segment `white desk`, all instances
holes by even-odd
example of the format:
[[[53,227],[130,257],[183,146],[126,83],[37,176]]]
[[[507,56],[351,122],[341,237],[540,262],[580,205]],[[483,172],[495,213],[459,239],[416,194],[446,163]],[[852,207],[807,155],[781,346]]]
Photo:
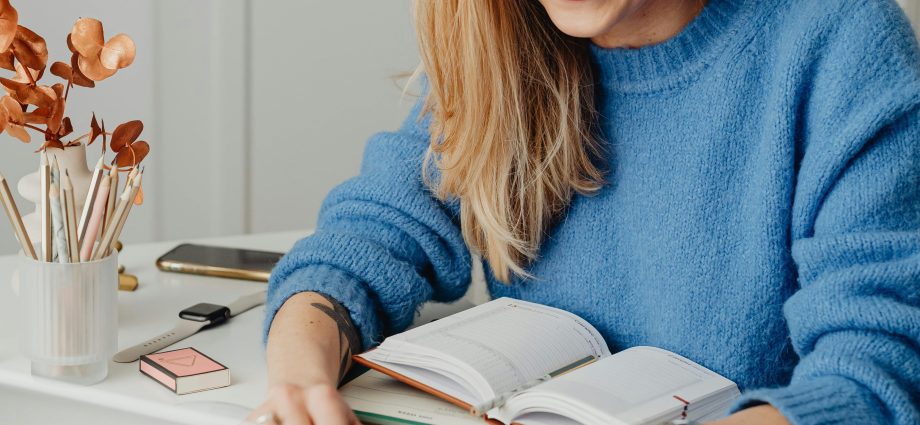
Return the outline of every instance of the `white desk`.
[[[193,346],[230,368],[232,385],[226,388],[178,396],[138,372],[138,363],[122,364],[111,362],[108,379],[92,386],[82,386],[31,377],[29,361],[20,355],[17,337],[16,296],[11,284],[17,261],[16,256],[0,256],[0,423],[14,425],[43,424],[129,424],[136,425],[159,424],[238,424],[251,408],[255,407],[263,401],[266,385],[264,354],[261,341],[264,307],[255,308],[232,319],[224,325],[203,331],[175,345],[169,349]],[[263,283],[159,272],[153,261],[179,242],[156,243],[127,245],[120,257],[120,263],[126,266],[127,272],[138,276],[140,285],[136,292],[119,292],[119,348],[127,347],[171,328],[180,310],[198,302],[229,303],[238,297],[265,288]],[[197,240],[192,242],[286,252],[306,231]],[[468,301],[453,305],[428,304],[417,321],[422,323],[472,305],[469,301],[480,302],[485,298],[484,285],[476,284],[479,289],[468,294]]]

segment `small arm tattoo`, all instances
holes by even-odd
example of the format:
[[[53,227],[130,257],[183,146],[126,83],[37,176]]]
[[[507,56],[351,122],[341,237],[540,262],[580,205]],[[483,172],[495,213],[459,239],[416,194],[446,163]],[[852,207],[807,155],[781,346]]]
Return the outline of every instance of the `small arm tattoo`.
[[[310,304],[329,317],[336,323],[338,330],[338,337],[340,350],[339,354],[341,358],[339,373],[339,380],[343,379],[351,364],[352,351],[360,348],[360,342],[357,331],[351,321],[349,312],[339,302],[332,298],[322,294],[318,294],[328,302],[331,306],[316,302]]]

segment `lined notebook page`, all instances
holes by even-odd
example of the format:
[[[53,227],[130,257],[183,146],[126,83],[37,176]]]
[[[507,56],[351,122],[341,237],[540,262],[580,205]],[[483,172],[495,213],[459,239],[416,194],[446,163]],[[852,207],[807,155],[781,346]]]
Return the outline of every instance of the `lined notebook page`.
[[[736,397],[739,393],[733,382],[679,355],[653,347],[633,347],[599,361],[589,366],[558,377],[509,400],[497,415],[506,420],[513,418],[515,411],[546,407],[546,398],[566,401],[561,405],[571,408],[571,412],[558,412],[578,419],[584,423],[613,423],[610,419],[615,418],[624,423],[645,423],[679,413],[685,405],[684,400],[689,402],[688,411],[692,420],[711,413],[711,403],[721,404]]]
[[[501,298],[389,338],[381,346],[381,353],[411,353],[414,347],[425,347],[470,366],[480,374],[490,386],[495,396],[509,392],[588,356],[601,357],[609,355],[606,344],[596,329],[579,317],[558,309],[508,298]],[[381,357],[373,356],[384,361],[391,361],[386,354]]]

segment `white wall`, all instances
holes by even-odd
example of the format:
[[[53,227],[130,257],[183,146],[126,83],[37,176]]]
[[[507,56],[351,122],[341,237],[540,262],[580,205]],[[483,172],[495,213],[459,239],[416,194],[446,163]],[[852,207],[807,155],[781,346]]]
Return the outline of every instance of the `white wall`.
[[[337,183],[356,173],[366,139],[374,132],[395,128],[408,112],[412,99],[400,102],[400,89],[391,76],[413,70],[418,61],[410,17],[409,0],[352,2],[338,1],[317,2],[299,1],[288,2],[268,1],[252,1],[251,122],[252,145],[251,156],[251,231],[267,231],[312,226],[324,194]]]
[[[910,18],[916,30],[920,24],[920,0],[898,0],[898,2],[902,7]]]

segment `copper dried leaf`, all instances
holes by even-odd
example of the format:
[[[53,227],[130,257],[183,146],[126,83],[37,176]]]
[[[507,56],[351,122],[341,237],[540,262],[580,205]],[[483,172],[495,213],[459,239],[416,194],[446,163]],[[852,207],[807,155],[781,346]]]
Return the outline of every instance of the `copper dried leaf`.
[[[53,108],[55,102],[59,97],[56,91],[50,87],[41,85],[33,87],[33,96],[28,97],[25,102],[20,101],[20,103],[35,105],[39,107],[49,107]]]
[[[21,124],[24,120],[21,105],[14,99],[10,96],[5,96],[0,99],[0,110],[11,122]]]
[[[8,127],[9,123],[7,116],[5,113],[0,112],[0,133],[2,133]]]
[[[18,14],[15,8],[14,9],[8,0],[0,0],[0,51],[7,51],[12,43],[15,37],[18,24]]]
[[[52,74],[69,81],[76,85],[91,88],[95,86],[94,82],[78,72],[74,73],[70,65],[63,62],[54,62],[50,68]]]
[[[56,94],[58,98],[63,98],[65,93],[65,89],[63,84],[59,83],[57,83],[51,86],[51,87]]]
[[[136,166],[142,162],[149,152],[149,145],[144,141],[138,141],[125,146],[121,149],[118,152],[115,159],[117,166],[122,167],[129,167]]]
[[[13,93],[21,90],[25,86],[29,85],[15,81],[6,78],[0,77],[0,85],[1,83],[8,93]]]
[[[101,81],[115,74],[116,70],[105,68],[101,63],[98,56],[91,57],[87,57],[80,55],[78,58],[78,68],[83,75],[94,81]]]
[[[58,97],[54,90],[46,86],[31,86],[27,84],[17,82],[4,78],[0,78],[0,82],[13,98],[16,101],[23,105],[35,105],[39,107],[44,107],[51,108]]]
[[[90,125],[90,132],[88,136],[88,140],[87,145],[91,145],[99,135],[103,133],[102,129],[97,121],[95,114],[93,112],[92,119]]]
[[[64,137],[72,133],[73,133],[74,129],[70,117],[64,117],[62,121],[61,127],[58,133],[59,138]]]
[[[63,96],[59,96],[54,103],[51,116],[48,119],[48,128],[53,134],[57,134],[60,128],[62,123],[65,106],[65,101]]]
[[[84,74],[82,72],[79,68],[78,62],[80,57],[78,53],[73,53],[71,60],[71,69],[74,74],[74,83],[80,85],[87,87],[94,87],[95,83]],[[81,84],[84,82],[88,82],[88,85]]]
[[[7,120],[7,124],[6,129],[9,134],[14,137],[25,143],[31,142],[31,137],[21,125],[24,121],[24,115],[20,104],[16,100],[9,96],[4,96],[0,101],[0,110]]]
[[[7,129],[8,133],[14,137],[15,137],[24,143],[28,143],[31,141],[31,137],[29,133],[20,125],[10,124]]]
[[[18,28],[12,44],[14,56],[24,65],[29,68],[36,70],[43,70],[47,63],[48,57],[48,52],[45,40],[40,36],[29,29],[20,25]]]
[[[57,61],[51,64],[51,66],[49,69],[52,74],[61,78],[65,80],[70,80],[72,71],[69,65],[63,62]]]
[[[70,34],[69,39],[74,51],[78,52],[82,57],[94,57],[98,55],[104,44],[104,36],[102,23],[96,19],[88,18],[80,18],[74,25]]]
[[[49,115],[51,111],[43,108],[39,108],[35,110],[24,114],[24,122],[32,124],[47,124]]]
[[[2,84],[5,90],[17,101],[21,103],[29,104],[28,100],[35,100],[40,94],[35,89],[35,88],[27,84],[0,77],[0,84]]]
[[[14,66],[16,73],[12,79],[12,80],[17,82],[30,84],[34,81],[40,79],[43,73],[43,70],[39,70],[27,68],[23,66],[20,62],[16,62]],[[27,72],[31,75],[31,79],[26,73]]]
[[[15,72],[14,61],[14,57],[11,51],[8,50],[0,53],[0,68],[7,69]]]
[[[130,145],[136,141],[143,130],[143,123],[138,120],[133,120],[119,125],[113,132],[110,146],[113,151],[120,153],[123,147]]]
[[[105,44],[100,53],[100,60],[103,66],[109,69],[120,69],[128,66],[134,61],[136,53],[136,47],[134,42],[128,35],[121,33],[113,37]]]

